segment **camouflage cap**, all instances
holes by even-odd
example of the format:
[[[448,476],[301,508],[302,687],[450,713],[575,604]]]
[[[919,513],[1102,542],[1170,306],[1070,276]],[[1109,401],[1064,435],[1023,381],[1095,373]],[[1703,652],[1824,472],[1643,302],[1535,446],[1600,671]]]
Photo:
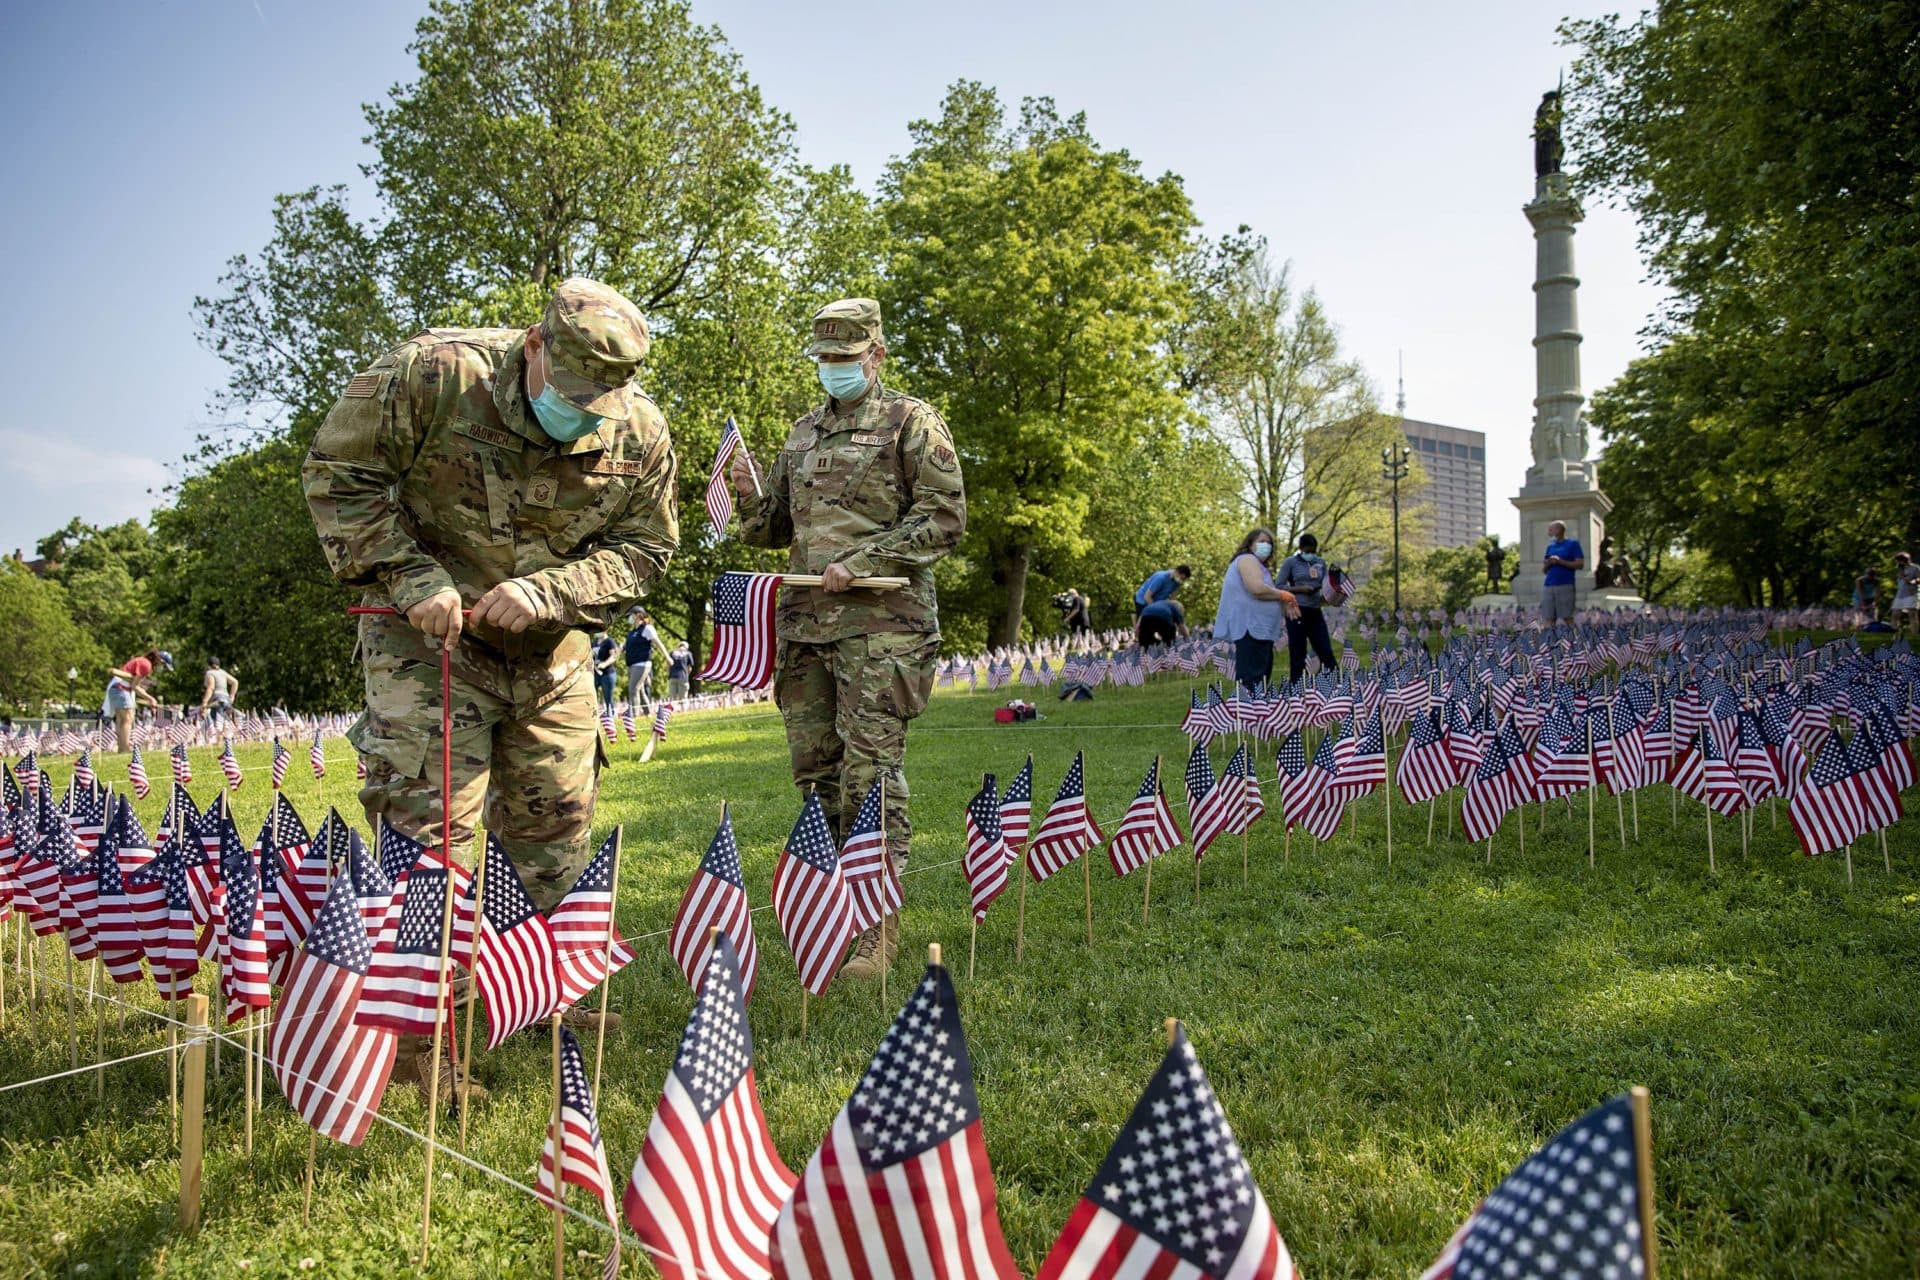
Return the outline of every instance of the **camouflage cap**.
[[[577,277],[568,279],[556,289],[545,310],[543,326],[555,390],[579,408],[602,417],[625,418],[629,412],[628,386],[649,351],[650,335],[646,321],[636,307],[617,291],[599,282]]]
[[[876,344],[884,344],[879,302],[866,298],[849,298],[833,302],[822,308],[814,317],[811,342],[805,353],[812,358],[826,354],[860,355]]]

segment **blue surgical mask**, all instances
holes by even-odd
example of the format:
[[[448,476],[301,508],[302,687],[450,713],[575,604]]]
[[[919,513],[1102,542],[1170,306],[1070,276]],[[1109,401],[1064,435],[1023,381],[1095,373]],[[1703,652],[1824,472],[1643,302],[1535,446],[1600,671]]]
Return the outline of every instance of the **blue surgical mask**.
[[[1273,549],[1272,543],[1265,541],[1254,543],[1253,550],[1258,559],[1265,561],[1271,556]]]
[[[568,401],[549,382],[532,402],[533,410],[543,430],[555,441],[565,443],[575,441],[598,430],[603,421],[601,417],[586,412]]]
[[[859,398],[868,389],[868,380],[859,361],[846,362],[821,362],[816,365],[819,381],[826,392],[836,400],[844,402]]]

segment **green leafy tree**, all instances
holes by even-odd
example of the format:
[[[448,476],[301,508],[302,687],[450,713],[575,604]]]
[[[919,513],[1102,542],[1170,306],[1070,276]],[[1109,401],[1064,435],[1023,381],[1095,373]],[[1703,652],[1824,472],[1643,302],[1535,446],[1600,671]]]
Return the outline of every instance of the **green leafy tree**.
[[[65,590],[55,581],[40,578],[15,559],[0,559],[0,645],[7,657],[0,665],[0,706],[24,712],[43,700],[64,698],[69,688],[67,670],[76,668],[81,675],[73,688],[83,704],[105,683],[108,657],[102,645],[75,622],[68,610]]]
[[[1920,64],[1920,15],[1910,6],[1867,0],[1736,0],[1712,5],[1667,0],[1638,17],[1569,22],[1562,32],[1581,51],[1571,77],[1569,149],[1582,186],[1633,211],[1651,274],[1672,296],[1653,331],[1672,345],[1628,377],[1621,414],[1653,456],[1608,462],[1616,475],[1648,476],[1661,458],[1678,468],[1687,546],[1708,549],[1745,601],[1841,598],[1864,553],[1877,560],[1898,544],[1920,542],[1920,505],[1910,500],[1920,473],[1920,330],[1913,303],[1920,291],[1920,203],[1913,198],[1913,157],[1920,148],[1920,115],[1911,108]],[[1664,512],[1628,514],[1637,539],[1658,538]],[[1670,452],[1676,436],[1699,451]],[[1735,523],[1755,540],[1743,552]]]
[[[1325,551],[1349,562],[1376,555],[1392,544],[1389,488],[1380,464],[1381,450],[1405,445],[1396,419],[1378,412],[1376,395],[1359,363],[1341,351],[1338,331],[1316,293],[1297,289],[1288,266],[1273,267],[1264,241],[1241,229],[1188,262],[1198,320],[1181,334],[1181,355],[1208,434],[1233,461],[1248,519],[1272,529],[1289,545],[1302,533],[1314,532]],[[1403,506],[1403,542],[1419,543],[1419,520]],[[1403,488],[1415,491],[1424,480],[1416,458]]]
[[[131,520],[105,528],[94,527],[76,518],[38,543],[37,552],[49,562],[49,576],[64,588],[67,606],[76,624],[118,659],[144,650],[161,638],[145,585],[157,558],[151,534],[141,522]]]
[[[882,209],[892,241],[883,285],[894,356],[909,390],[927,397],[949,418],[966,470],[970,522],[957,564],[972,571],[953,596],[975,608],[994,596],[1002,603],[989,631],[996,642],[1018,637],[1026,616],[1029,578],[1038,564],[1067,566],[1098,547],[1091,516],[1100,477],[1144,441],[1178,429],[1186,414],[1165,342],[1185,300],[1177,270],[1195,219],[1177,177],[1145,178],[1131,155],[1099,146],[1081,116],[1062,119],[1048,100],[1028,100],[1011,126],[994,92],[973,81],[951,87],[938,120],[911,124],[912,149],[891,166],[882,185]]]
[[[153,598],[180,637],[181,668],[167,691],[177,698],[197,698],[199,659],[218,657],[242,681],[242,700],[254,707],[281,704],[295,710],[331,710],[349,704],[359,689],[358,673],[352,661],[354,630],[344,611],[358,597],[334,584],[311,530],[297,476],[305,447],[283,437],[220,460],[182,482],[174,505],[155,514],[156,534],[167,550],[152,578]]]

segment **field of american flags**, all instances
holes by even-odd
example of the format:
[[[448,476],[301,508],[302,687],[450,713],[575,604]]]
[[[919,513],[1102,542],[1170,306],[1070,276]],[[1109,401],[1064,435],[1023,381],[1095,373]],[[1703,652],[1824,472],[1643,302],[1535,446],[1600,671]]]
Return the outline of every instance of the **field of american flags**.
[[[1273,814],[1253,827],[1248,888],[1226,836],[1206,860],[1197,906],[1183,848],[1140,924],[1138,877],[1118,882],[1094,851],[1094,949],[1085,947],[1078,873],[1027,888],[1024,965],[1014,968],[1012,894],[1002,895],[981,927],[976,978],[966,981],[962,809],[990,767],[1003,789],[1032,751],[1038,820],[1079,749],[1091,815],[1111,834],[1156,754],[1179,825],[1190,826],[1179,784],[1189,683],[1178,680],[1067,705],[1045,700],[1038,726],[989,726],[990,694],[941,691],[911,739],[916,834],[900,959],[885,1007],[872,987],[830,987],[800,1039],[800,986],[769,909],[754,916],[762,957],[751,1013],[761,1097],[780,1156],[798,1172],[834,1121],[937,939],[953,968],[1007,1240],[1021,1271],[1035,1272],[1165,1053],[1161,1019],[1182,1017],[1292,1256],[1307,1276],[1417,1275],[1491,1187],[1565,1123],[1633,1082],[1652,1088],[1664,1262],[1670,1275],[1900,1275],[1919,1251],[1920,1109],[1910,1066],[1920,1055],[1920,838],[1911,819],[1891,828],[1892,877],[1861,846],[1852,890],[1837,858],[1804,859],[1786,821],[1759,820],[1749,861],[1725,819],[1717,876],[1707,872],[1697,803],[1670,832],[1663,787],[1642,795],[1642,841],[1620,850],[1603,803],[1598,867],[1587,871],[1585,810],[1532,806],[1525,857],[1503,833],[1492,868],[1456,834],[1424,847],[1424,805],[1397,809],[1393,871],[1385,870],[1380,794],[1356,802],[1357,830],[1322,845],[1296,836],[1286,867]],[[418,1229],[418,1145],[379,1125],[359,1151],[322,1146],[311,1227],[299,1226],[307,1129],[269,1088],[250,1161],[240,1154],[239,1075],[231,1052],[212,1084],[205,1226],[196,1238],[175,1238],[164,1057],[110,1069],[99,1103],[91,1075],[20,1090],[0,1107],[0,1274],[166,1274],[295,1273],[309,1256],[321,1275],[402,1271]],[[799,809],[773,711],[760,707],[683,716],[652,764],[625,741],[614,750],[596,832],[625,823],[618,917],[639,958],[613,981],[626,1026],[609,1037],[598,1119],[616,1179],[632,1166],[692,1001],[661,936],[728,800],[753,903],[769,904],[774,865]],[[449,1162],[436,1193],[434,1275],[540,1272],[552,1228],[535,1202]],[[472,1156],[530,1184],[539,1158],[550,1063],[544,1036],[514,1039],[480,1064],[495,1097],[472,1113]],[[0,1086],[67,1067],[65,1005],[23,1013],[19,976],[9,969]],[[294,767],[285,791],[312,827],[332,803],[351,813],[355,780],[345,745],[330,741],[327,779]],[[250,839],[270,805],[268,746],[235,747],[251,785],[230,796],[241,832]],[[104,1051],[114,1057],[164,1043],[164,1032],[108,1015]],[[606,1240],[572,1226],[573,1275],[597,1275]],[[191,750],[198,800],[223,784],[217,745]],[[396,1087],[387,1112],[418,1127],[418,1100]],[[127,758],[95,753],[100,778],[122,785]],[[150,831],[158,826],[165,787],[134,806]],[[44,761],[57,786],[73,766],[65,756]]]

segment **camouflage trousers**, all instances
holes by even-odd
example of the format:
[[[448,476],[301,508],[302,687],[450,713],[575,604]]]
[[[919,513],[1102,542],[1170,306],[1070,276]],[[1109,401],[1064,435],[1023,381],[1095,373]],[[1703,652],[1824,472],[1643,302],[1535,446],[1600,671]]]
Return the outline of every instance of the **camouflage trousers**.
[[[545,911],[555,906],[591,857],[590,828],[604,753],[597,727],[587,637],[572,631],[547,652],[535,644],[513,657],[469,634],[463,635],[452,660],[452,838],[457,859],[464,861],[475,830],[482,823],[514,864],[535,904]],[[438,846],[441,820],[440,658],[431,641],[397,617],[362,617],[360,644],[365,671],[366,709],[347,734],[365,760],[368,775],[358,795],[371,824],[377,818],[413,838]]]
[[[884,816],[889,849],[897,865],[906,863],[911,835],[904,761],[908,722],[923,712],[932,688],[940,637],[922,633],[877,633],[821,643],[782,640],[779,644],[773,695],[785,722],[794,780],[803,792],[812,785],[837,839],[844,839],[875,779],[884,779]]]

